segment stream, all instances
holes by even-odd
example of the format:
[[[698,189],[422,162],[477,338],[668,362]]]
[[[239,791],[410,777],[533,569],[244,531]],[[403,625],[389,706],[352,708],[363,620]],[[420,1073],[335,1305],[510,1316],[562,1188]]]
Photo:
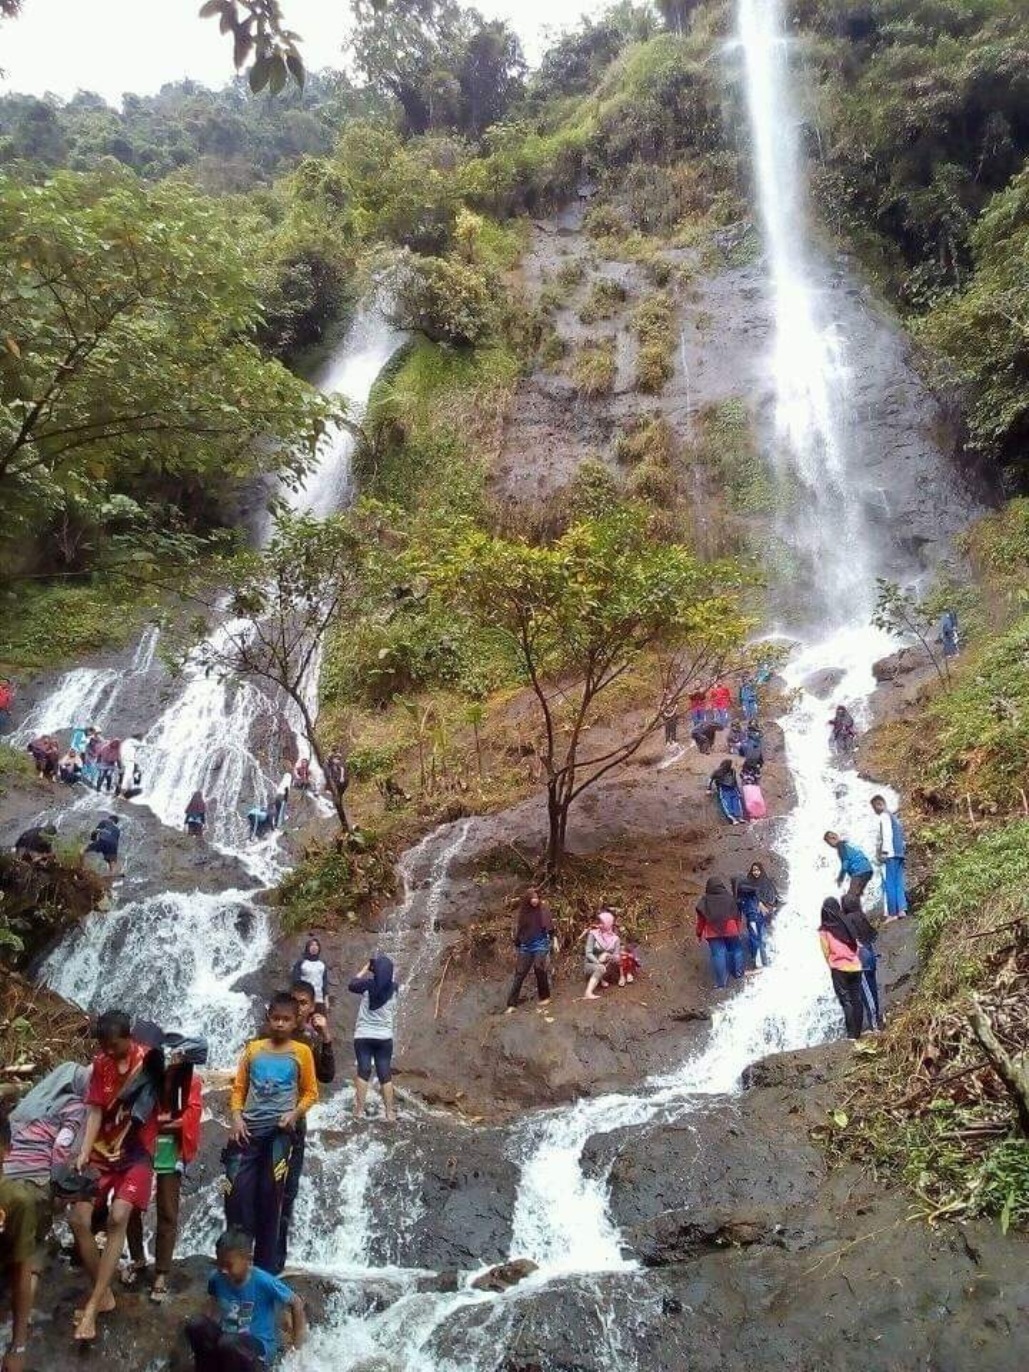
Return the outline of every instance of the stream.
[[[387,1178],[396,1184],[398,1136],[347,1121],[352,1092],[346,1084],[314,1110],[291,1260],[343,1283],[327,1322],[314,1331],[309,1349],[286,1360],[288,1371],[494,1372],[544,1292],[571,1321],[587,1306],[595,1323],[591,1367],[647,1368],[629,1330],[609,1316],[614,1293],[645,1302],[643,1279],[609,1213],[605,1179],[583,1171],[582,1150],[592,1136],[702,1112],[709,1097],[737,1091],[745,1067],[770,1053],[814,1045],[839,1032],[841,1022],[813,929],[822,898],[834,888],[835,860],[820,839],[826,827],[856,834],[868,830],[870,785],[831,764],[826,744],[829,704],[805,686],[828,668],[840,674],[832,702],[847,702],[861,724],[873,688],[872,663],[896,646],[869,625],[876,575],[896,565],[904,534],[885,535],[881,507],[864,484],[868,460],[852,394],[852,370],[860,365],[821,285],[826,273],[807,240],[804,181],[790,87],[789,51],[778,0],[738,0],[738,34],[725,65],[745,86],[774,332],[767,358],[767,404],[761,409],[766,454],[799,493],[779,533],[796,555],[795,585],[777,631],[796,645],[784,674],[795,702],[781,723],[798,801],[791,815],[773,827],[775,849],[790,873],[787,903],[774,923],[771,966],[715,1011],[707,1041],[697,1052],[637,1088],[530,1115],[506,1128],[502,1150],[518,1167],[509,1256],[534,1260],[537,1271],[500,1296],[471,1289],[468,1271],[450,1292],[423,1289],[421,1268],[405,1259],[406,1236],[419,1214],[418,1138],[406,1140],[402,1179],[410,1205],[394,1211],[388,1243],[371,1197]],[[207,1033],[227,1066],[253,1026],[248,997],[231,989],[237,978],[260,967],[272,945],[267,918],[245,890],[204,896],[169,893],[93,918],[50,958],[45,975],[56,990],[91,1009],[115,1000],[167,1025]],[[209,838],[221,851],[241,859],[259,884],[282,871],[274,837],[257,846],[244,843],[242,811],[269,793],[278,775],[256,741],[280,710],[254,687],[228,687],[198,669],[172,685],[167,705],[146,733],[145,790],[140,798],[165,824],[179,828],[190,792],[199,787],[214,803]],[[427,963],[433,954],[434,913],[473,820],[430,833],[402,862],[405,895],[382,932],[405,977],[419,973],[406,954],[417,944]],[[146,631],[129,673],[82,669],[66,674],[21,732],[116,720],[141,685],[160,675],[155,630]],[[320,381],[359,408],[400,339],[371,317],[359,319]],[[339,433],[293,504],[323,517],[349,499],[351,439]],[[219,1224],[219,1196],[213,1186],[194,1208],[182,1235],[183,1250],[208,1251]],[[443,1127],[442,1116],[407,1102],[417,1136]]]

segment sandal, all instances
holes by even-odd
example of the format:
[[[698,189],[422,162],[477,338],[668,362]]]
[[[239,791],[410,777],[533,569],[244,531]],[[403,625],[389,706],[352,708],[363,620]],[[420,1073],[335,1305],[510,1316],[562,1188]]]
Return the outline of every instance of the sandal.
[[[170,1293],[166,1281],[163,1277],[159,1277],[155,1281],[150,1293],[150,1301],[158,1305],[166,1303],[170,1297]]]

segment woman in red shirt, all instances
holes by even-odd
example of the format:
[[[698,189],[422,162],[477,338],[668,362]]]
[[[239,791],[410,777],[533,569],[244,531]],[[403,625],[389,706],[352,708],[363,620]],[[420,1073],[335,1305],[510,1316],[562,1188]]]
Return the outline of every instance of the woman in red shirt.
[[[730,973],[735,980],[742,980],[745,966],[743,946],[741,940],[742,924],[735,897],[724,879],[716,875],[707,879],[705,893],[696,906],[697,921],[696,928],[697,939],[707,941],[716,986],[723,990],[728,984]]]

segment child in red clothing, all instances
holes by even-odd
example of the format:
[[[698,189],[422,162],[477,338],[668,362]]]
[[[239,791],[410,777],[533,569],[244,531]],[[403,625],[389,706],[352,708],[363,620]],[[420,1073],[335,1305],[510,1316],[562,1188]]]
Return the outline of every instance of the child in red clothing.
[[[641,964],[636,947],[631,945],[623,948],[620,955],[620,974],[619,985],[634,982],[636,976],[641,969]]]

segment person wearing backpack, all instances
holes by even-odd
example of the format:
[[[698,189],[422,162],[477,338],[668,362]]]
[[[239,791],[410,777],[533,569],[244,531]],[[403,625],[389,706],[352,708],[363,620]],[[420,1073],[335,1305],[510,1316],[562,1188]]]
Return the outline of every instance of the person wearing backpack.
[[[886,918],[889,922],[907,916],[907,898],[905,884],[905,870],[906,840],[903,827],[896,815],[890,812],[885,798],[880,794],[871,798],[871,805],[879,820],[876,850],[877,857],[883,866],[883,886]]]

